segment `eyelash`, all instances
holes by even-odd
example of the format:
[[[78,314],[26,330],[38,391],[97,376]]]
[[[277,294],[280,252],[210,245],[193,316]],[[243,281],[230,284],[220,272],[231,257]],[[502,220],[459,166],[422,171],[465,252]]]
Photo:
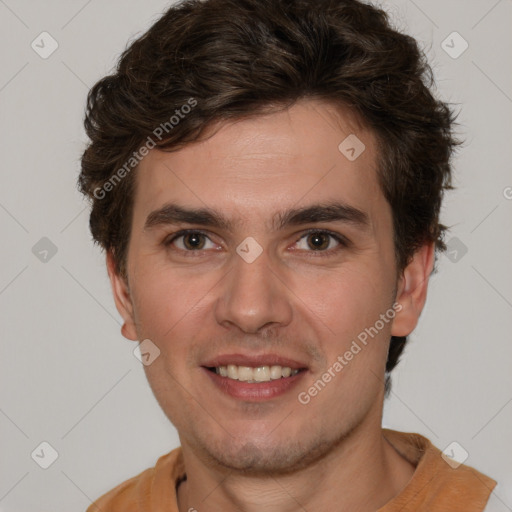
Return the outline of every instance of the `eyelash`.
[[[314,257],[323,257],[332,255],[332,253],[348,246],[349,242],[346,238],[339,234],[329,230],[312,228],[302,233],[296,243],[305,237],[311,234],[321,234],[330,236],[338,242],[339,246],[332,249],[315,251],[314,250],[306,251],[314,254]],[[194,229],[187,229],[185,230],[181,230],[166,238],[162,244],[166,247],[170,247],[174,241],[189,234],[199,234],[209,238],[208,234],[200,230]],[[191,253],[190,256],[195,253],[200,253],[203,249],[193,250],[176,249],[184,253]]]

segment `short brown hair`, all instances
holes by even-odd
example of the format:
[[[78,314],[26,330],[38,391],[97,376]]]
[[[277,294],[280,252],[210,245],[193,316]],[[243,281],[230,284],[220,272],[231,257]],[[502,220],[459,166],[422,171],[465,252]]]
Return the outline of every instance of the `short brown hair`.
[[[376,136],[379,146],[378,165],[381,188],[392,209],[397,266],[402,271],[418,247],[429,242],[444,251],[443,235],[445,228],[438,220],[444,190],[451,188],[450,158],[457,143],[452,132],[455,115],[447,104],[435,98],[432,92],[433,76],[425,56],[414,39],[392,28],[384,11],[356,0],[186,0],[172,7],[143,35],[132,43],[122,54],[115,73],[100,79],[89,92],[84,125],[90,142],[83,155],[78,187],[92,202],[90,226],[94,240],[113,254],[118,273],[126,277],[126,256],[130,235],[133,200],[133,166],[125,166],[150,139],[159,149],[174,150],[199,139],[204,130],[215,122],[256,115],[272,106],[284,108],[303,98],[322,99],[354,110]],[[407,338],[392,337],[386,368],[387,373],[395,368]],[[184,105],[191,105],[195,106],[175,122]],[[159,138],[155,137],[156,127],[163,127]],[[386,391],[390,388],[387,374]]]

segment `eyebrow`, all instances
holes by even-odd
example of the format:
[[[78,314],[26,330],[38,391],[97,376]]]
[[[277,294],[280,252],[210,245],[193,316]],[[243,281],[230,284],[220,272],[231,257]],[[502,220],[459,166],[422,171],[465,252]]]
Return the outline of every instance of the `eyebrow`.
[[[274,215],[271,225],[273,230],[281,230],[290,226],[298,226],[303,224],[325,222],[334,222],[339,221],[354,225],[360,228],[369,228],[370,222],[368,214],[361,210],[347,204],[338,202],[330,202],[328,203],[311,205],[279,212]],[[229,231],[233,231],[234,223],[223,214],[209,208],[189,208],[173,203],[169,203],[154,211],[147,216],[144,226],[145,231],[159,226],[172,224],[192,224]]]

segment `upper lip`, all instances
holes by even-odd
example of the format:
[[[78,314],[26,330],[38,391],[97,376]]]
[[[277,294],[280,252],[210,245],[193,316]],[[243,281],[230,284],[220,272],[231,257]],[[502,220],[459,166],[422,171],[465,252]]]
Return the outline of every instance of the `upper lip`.
[[[239,366],[257,367],[278,365],[284,367],[289,367],[292,369],[304,369],[308,366],[293,359],[275,354],[268,353],[259,355],[247,355],[236,353],[228,354],[219,355],[205,362],[202,366],[209,368],[224,366],[231,364]]]

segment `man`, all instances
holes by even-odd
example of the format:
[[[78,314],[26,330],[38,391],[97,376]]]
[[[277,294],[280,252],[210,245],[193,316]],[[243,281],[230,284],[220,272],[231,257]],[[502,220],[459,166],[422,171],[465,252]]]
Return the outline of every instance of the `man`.
[[[454,464],[423,436],[381,428],[383,401],[390,387],[389,375],[422,311],[437,249],[444,249],[439,213],[443,192],[450,187],[450,158],[456,143],[452,135],[453,113],[429,91],[430,69],[413,39],[392,29],[383,11],[354,0],[191,0],[173,7],[122,54],[116,73],[99,81],[90,92],[85,126],[91,141],[82,158],[81,189],[92,201],[90,224],[94,239],[106,250],[108,270],[125,338],[141,342],[147,378],[160,405],[179,433],[181,447],[161,457],[153,467],[102,496],[89,510],[122,511],[348,510],[369,511],[483,511],[496,481],[468,466]]]

